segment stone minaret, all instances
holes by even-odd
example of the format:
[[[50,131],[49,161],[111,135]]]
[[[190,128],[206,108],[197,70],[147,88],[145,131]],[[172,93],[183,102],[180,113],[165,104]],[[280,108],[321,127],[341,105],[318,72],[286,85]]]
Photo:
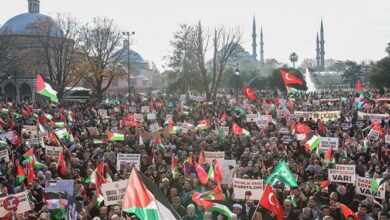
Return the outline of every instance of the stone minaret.
[[[31,13],[40,13],[40,1],[38,0],[28,0],[28,12]]]
[[[260,63],[263,64],[264,64],[264,47],[263,34],[262,29],[261,27],[260,38]]]
[[[321,70],[324,71],[325,63],[325,50],[324,43],[325,45],[324,34],[323,22],[321,18],[321,24],[320,35],[320,39],[321,53],[320,51],[321,59]]]
[[[322,69],[320,67],[320,44],[318,32],[317,31],[316,46],[316,65],[318,70]]]
[[[253,28],[252,32],[253,30],[252,37],[252,56],[254,60],[257,60],[257,56],[256,47],[257,47],[256,40],[256,30],[255,15],[253,18]]]

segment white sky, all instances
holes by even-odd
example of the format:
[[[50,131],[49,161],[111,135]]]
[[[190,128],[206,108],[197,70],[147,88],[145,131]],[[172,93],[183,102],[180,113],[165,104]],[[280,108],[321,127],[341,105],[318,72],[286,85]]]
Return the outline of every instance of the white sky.
[[[106,17],[114,19],[118,26],[125,31],[135,31],[133,49],[140,53],[144,59],[154,61],[160,68],[167,63],[162,58],[169,54],[170,49],[169,42],[181,23],[195,24],[200,19],[204,26],[211,27],[222,25],[233,27],[240,27],[243,33],[243,47],[251,53],[252,18],[255,14],[258,31],[263,26],[265,58],[274,58],[283,62],[288,62],[288,57],[291,52],[296,52],[299,57],[299,62],[306,58],[315,58],[316,34],[320,27],[320,19],[324,18],[326,58],[361,60],[378,60],[386,55],[384,51],[387,44],[390,40],[390,14],[388,10],[390,6],[390,0],[136,0],[41,0],[41,13],[53,16],[57,13],[69,13],[82,22],[87,22],[96,16]],[[18,14],[27,12],[27,0],[0,0],[0,24],[4,24],[8,19]]]

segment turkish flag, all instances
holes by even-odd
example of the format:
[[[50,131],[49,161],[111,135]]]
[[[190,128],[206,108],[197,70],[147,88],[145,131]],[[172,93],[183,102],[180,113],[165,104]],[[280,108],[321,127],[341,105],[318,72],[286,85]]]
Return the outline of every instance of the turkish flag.
[[[293,129],[299,134],[305,134],[307,133],[311,130],[307,125],[303,123],[297,122],[296,124],[295,122]]]
[[[276,215],[278,220],[282,220],[284,217],[284,213],[285,215],[283,208],[279,202],[276,196],[275,196],[271,187],[270,184],[267,184],[261,198],[259,202],[259,205],[267,209],[271,212]]]
[[[227,114],[224,112],[220,120],[221,121],[226,121],[227,119]]]
[[[249,88],[245,83],[243,87],[244,95],[244,96],[250,99],[255,100],[256,100],[256,93],[250,88]]]
[[[302,85],[303,83],[303,81],[294,75],[286,71],[282,70],[280,70],[280,73],[285,84],[285,85],[296,84]]]
[[[232,132],[233,134],[240,135],[243,133],[243,129],[237,124],[234,122],[233,121]]]
[[[58,158],[58,162],[57,163],[60,168],[60,172],[62,175],[66,175],[67,168],[66,165],[65,159],[62,151],[61,151]]]

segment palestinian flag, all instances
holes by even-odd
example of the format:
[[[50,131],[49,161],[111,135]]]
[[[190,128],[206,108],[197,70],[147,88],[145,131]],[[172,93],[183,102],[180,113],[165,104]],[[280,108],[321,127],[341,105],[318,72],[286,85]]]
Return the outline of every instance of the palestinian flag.
[[[321,137],[316,135],[313,135],[311,139],[307,141],[305,145],[304,145],[307,151],[311,152],[312,151],[316,149],[319,145],[321,141]]]
[[[207,210],[205,211],[211,212],[215,211],[220,213],[228,217],[228,219],[232,219],[233,215],[233,214],[229,208],[224,204],[220,203],[221,202],[226,198],[221,190],[220,186],[216,186],[213,190],[204,192],[203,193],[195,192],[194,192],[192,196],[192,200],[199,206],[203,207]]]
[[[127,188],[125,189],[122,206],[122,211],[129,213],[133,213],[142,220],[157,219],[169,219],[171,220],[180,219],[180,217],[169,203],[166,198],[157,188],[151,181],[146,178],[141,179],[140,174],[136,169],[132,169],[130,177]]]
[[[177,161],[177,157],[176,159],[175,155],[172,156],[172,160],[171,169],[173,178],[176,179],[176,177],[178,172]]]
[[[108,140],[111,141],[124,141],[124,135],[122,134],[116,133],[109,131],[107,132]]]
[[[64,128],[60,129],[56,129],[54,132],[58,138],[59,140],[64,139],[71,142],[72,143],[74,143],[74,139],[72,134],[68,134],[70,133]]]
[[[23,169],[19,163],[17,163],[17,181],[16,179],[17,184],[21,185],[20,184],[26,179],[26,176]]]
[[[234,122],[233,121],[232,132],[234,134],[239,135],[243,135],[248,136],[250,135],[249,131],[246,130],[242,128],[237,124]]]
[[[330,164],[334,164],[335,163],[334,158],[332,160],[332,148],[331,145],[325,155],[325,157],[323,161],[324,165],[327,166]]]
[[[340,204],[340,208],[343,216],[345,220],[349,219],[347,218],[349,217],[353,217],[354,219],[355,220],[359,220],[359,217],[349,208],[345,205],[344,204]]]
[[[50,214],[51,219],[56,220],[67,219],[67,209],[68,201],[65,197],[65,194],[61,192],[56,193],[52,192],[43,192],[43,199]]]
[[[49,84],[44,82],[43,77],[38,72],[37,76],[36,87],[36,92],[44,96],[49,97],[52,102],[54,102],[58,103],[57,92],[54,90],[52,88]]]
[[[194,161],[194,163],[197,175],[201,183],[201,184],[205,185],[208,181],[209,177],[208,178],[208,173],[206,173],[206,172],[199,164]]]
[[[211,124],[209,120],[200,120],[202,121],[198,121],[198,125],[196,126],[196,130],[200,131],[205,130],[209,128],[210,128]]]
[[[23,156],[27,162],[32,163],[32,167],[37,170],[44,169],[46,166],[44,164],[40,163],[37,161],[36,162],[35,156],[33,152],[33,148],[30,149],[30,150],[26,152]]]

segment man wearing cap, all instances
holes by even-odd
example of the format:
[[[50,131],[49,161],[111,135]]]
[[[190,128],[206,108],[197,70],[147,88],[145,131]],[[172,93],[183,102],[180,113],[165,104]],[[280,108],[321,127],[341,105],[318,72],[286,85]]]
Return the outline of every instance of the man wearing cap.
[[[235,204],[233,204],[233,214],[234,212],[237,216],[237,220],[243,220],[245,219],[241,217],[242,207],[242,205],[237,203]]]

